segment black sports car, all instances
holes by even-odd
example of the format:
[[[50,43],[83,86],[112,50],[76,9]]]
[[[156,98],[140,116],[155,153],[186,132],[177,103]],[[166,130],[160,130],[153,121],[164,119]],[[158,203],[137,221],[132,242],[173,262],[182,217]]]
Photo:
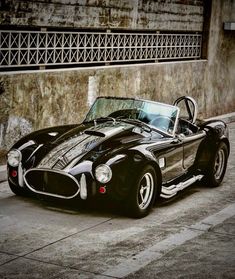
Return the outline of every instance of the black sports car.
[[[202,180],[209,186],[214,187],[220,184],[225,174],[229,152],[228,128],[224,122],[219,120],[203,121],[197,120],[197,105],[194,99],[190,97],[181,97],[172,105],[132,98],[98,97],[94,103],[83,122],[77,125],[68,125],[48,128],[31,133],[17,142],[8,153],[8,179],[11,190],[18,195],[22,195],[32,192],[43,195],[64,199],[71,199],[78,198],[84,200],[103,195],[122,203],[133,217],[145,217],[158,197],[171,198],[179,191],[198,181]]]

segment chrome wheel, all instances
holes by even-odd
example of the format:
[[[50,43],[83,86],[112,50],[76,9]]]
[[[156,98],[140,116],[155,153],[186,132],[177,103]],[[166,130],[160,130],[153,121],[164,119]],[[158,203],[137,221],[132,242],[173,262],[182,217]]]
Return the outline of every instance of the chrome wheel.
[[[210,187],[216,187],[220,185],[222,181],[226,171],[227,163],[229,152],[228,147],[225,142],[221,142],[215,151],[207,170],[206,169],[204,180]]]
[[[135,178],[133,177],[131,190],[128,197],[129,198],[127,202],[126,207],[128,211],[128,215],[129,215],[135,218],[142,218],[149,214],[150,211],[156,199],[156,196],[158,192],[158,178],[155,171],[154,167],[150,165],[147,165],[141,168],[140,172]]]
[[[214,173],[215,179],[220,179],[223,173],[225,165],[225,154],[224,149],[219,149],[216,155],[214,167]]]
[[[148,208],[148,207],[151,202],[153,196],[154,190],[154,179],[151,173],[147,172],[149,173],[145,173],[140,182],[140,185],[138,195],[138,205],[141,210]]]

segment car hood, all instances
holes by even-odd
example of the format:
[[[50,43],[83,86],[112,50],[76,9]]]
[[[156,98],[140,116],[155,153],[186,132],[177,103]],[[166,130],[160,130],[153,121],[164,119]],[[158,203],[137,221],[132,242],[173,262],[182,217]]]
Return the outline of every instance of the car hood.
[[[90,155],[93,151],[93,159],[106,152],[119,148],[119,149],[131,143],[132,145],[144,139],[151,137],[151,133],[144,131],[139,127],[128,123],[116,122],[105,122],[94,126],[90,124],[82,124],[66,133],[61,136],[54,142],[50,144],[50,150],[37,166],[39,168],[63,169],[67,168],[71,168],[84,158],[89,153]]]

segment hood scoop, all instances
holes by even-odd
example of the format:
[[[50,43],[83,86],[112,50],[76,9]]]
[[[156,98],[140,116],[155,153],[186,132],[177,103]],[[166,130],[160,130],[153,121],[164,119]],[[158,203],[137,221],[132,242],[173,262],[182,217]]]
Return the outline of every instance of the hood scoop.
[[[105,133],[99,132],[100,131],[90,130],[85,130],[84,132],[85,134],[99,137],[105,137],[106,136]]]

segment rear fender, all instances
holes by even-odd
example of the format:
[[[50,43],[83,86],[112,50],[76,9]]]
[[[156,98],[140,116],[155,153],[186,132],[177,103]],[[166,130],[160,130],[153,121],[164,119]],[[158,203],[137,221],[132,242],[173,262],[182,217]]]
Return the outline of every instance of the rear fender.
[[[227,124],[220,120],[210,120],[208,121],[203,123],[200,128],[206,131],[207,135],[206,137],[201,143],[199,147],[196,159],[198,169],[206,170],[212,159],[221,141],[225,142],[228,148],[228,152],[230,152],[229,135]]]

